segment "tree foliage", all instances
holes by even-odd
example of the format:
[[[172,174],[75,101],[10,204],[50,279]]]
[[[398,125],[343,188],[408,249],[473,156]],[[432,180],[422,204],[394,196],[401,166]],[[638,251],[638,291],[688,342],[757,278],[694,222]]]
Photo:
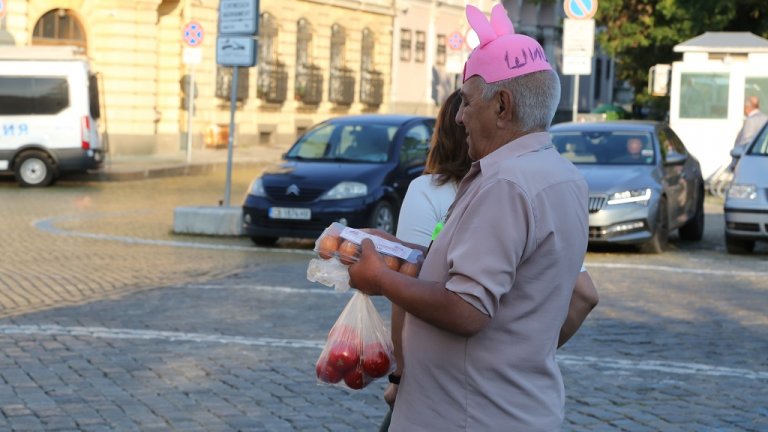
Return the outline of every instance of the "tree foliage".
[[[628,81],[639,94],[645,91],[649,68],[656,64],[673,62],[680,59],[680,54],[673,51],[674,46],[708,31],[749,31],[764,37],[768,36],[768,24],[766,16],[765,0],[600,0],[598,11],[595,17],[598,30],[596,38],[603,51],[616,59],[616,79]]]

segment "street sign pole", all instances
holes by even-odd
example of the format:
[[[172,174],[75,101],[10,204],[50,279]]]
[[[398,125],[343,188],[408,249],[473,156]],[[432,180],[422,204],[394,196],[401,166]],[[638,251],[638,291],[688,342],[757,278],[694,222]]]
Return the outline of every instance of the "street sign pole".
[[[575,122],[577,121],[578,112],[578,108],[579,86],[580,76],[578,74],[574,75],[573,74],[574,84],[573,102],[572,109],[572,121]]]
[[[225,208],[230,206],[232,166],[234,140],[235,126],[235,119],[236,101],[238,81],[238,67],[236,64],[233,68],[233,77],[231,83],[230,120],[228,142],[228,153],[226,169],[226,179],[224,203]]]
[[[191,164],[192,160],[192,130],[194,106],[194,65],[189,65],[189,75],[187,95],[187,125],[186,160],[187,164]]]

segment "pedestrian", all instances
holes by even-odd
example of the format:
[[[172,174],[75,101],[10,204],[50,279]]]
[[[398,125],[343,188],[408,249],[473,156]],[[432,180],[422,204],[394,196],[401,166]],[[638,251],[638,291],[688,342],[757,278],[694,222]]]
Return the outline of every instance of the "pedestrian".
[[[744,105],[744,113],[745,117],[742,128],[737,135],[734,144],[734,148],[740,147],[744,148],[753,141],[762,128],[768,121],[768,115],[760,111],[760,100],[757,96],[753,95],[746,97]],[[729,168],[730,171],[734,171],[738,158],[733,158]]]
[[[467,136],[462,127],[456,123],[455,118],[461,105],[461,99],[458,90],[450,94],[443,103],[437,117],[424,174],[411,182],[402,204],[397,227],[397,239],[427,247],[439,234],[440,228],[450,206],[454,199],[459,182],[470,169],[471,161],[468,154]],[[590,275],[582,265],[572,296],[566,321],[561,329],[558,347],[563,345],[578,329],[586,317],[597,304],[598,295]],[[397,368],[390,376],[390,383],[384,394],[384,398],[390,407],[394,404],[400,379],[404,365],[402,353],[401,334],[405,314],[404,309],[393,303],[391,317],[391,330]],[[392,412],[390,408],[380,428],[382,432],[388,430]]]
[[[407,312],[401,334],[405,367],[393,410],[391,431],[472,431],[495,430],[501,425],[507,430],[554,431],[561,428],[564,412],[564,384],[554,356],[588,242],[587,183],[575,167],[559,155],[550,140],[548,130],[560,98],[560,82],[539,45],[534,39],[516,33],[502,5],[493,7],[490,24],[477,8],[467,5],[467,18],[481,41],[466,62],[457,122],[466,129],[469,156],[474,162],[461,182],[440,234],[430,246],[418,279],[390,270],[369,240],[364,240],[359,261],[349,267],[350,285],[370,295],[383,295]],[[413,242],[405,244],[426,250]]]

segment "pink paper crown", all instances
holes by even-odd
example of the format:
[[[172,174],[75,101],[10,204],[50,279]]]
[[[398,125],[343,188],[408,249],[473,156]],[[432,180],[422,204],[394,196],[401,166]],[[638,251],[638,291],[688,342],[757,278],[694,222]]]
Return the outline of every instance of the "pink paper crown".
[[[490,83],[516,77],[535,72],[552,69],[540,44],[533,38],[519,34],[515,34],[514,27],[502,5],[498,4],[492,8],[490,23],[483,14],[476,6],[466,5],[466,12],[467,20],[478,36],[480,43],[471,53],[465,64],[463,82],[473,76],[478,75],[484,79],[486,83]]]

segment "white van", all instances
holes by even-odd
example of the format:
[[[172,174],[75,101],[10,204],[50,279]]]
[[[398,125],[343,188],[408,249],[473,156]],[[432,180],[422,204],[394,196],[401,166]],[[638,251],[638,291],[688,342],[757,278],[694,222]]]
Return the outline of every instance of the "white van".
[[[20,185],[31,187],[48,186],[62,173],[99,169],[104,158],[104,153],[99,137],[98,121],[100,117],[99,93],[97,77],[90,72],[88,60],[74,47],[4,47],[0,48],[0,172],[12,172]]]

